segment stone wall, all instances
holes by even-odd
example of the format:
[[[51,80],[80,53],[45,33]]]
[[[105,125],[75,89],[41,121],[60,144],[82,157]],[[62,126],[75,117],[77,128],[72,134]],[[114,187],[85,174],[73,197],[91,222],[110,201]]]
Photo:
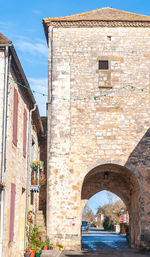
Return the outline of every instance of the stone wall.
[[[150,192],[149,185],[149,159],[144,153],[147,149],[147,143],[142,143],[142,138],[147,132],[150,126],[149,102],[150,98],[149,92],[150,88],[150,53],[149,49],[150,45],[150,28],[112,28],[102,27],[100,28],[53,28],[53,34],[51,28],[49,28],[49,95],[52,93],[53,99],[51,104],[49,104],[48,117],[48,188],[47,221],[47,228],[49,236],[56,242],[60,242],[68,249],[76,248],[80,247],[80,235],[81,215],[82,211],[81,204],[81,195],[82,185],[85,177],[93,168],[106,163],[117,164],[128,167],[136,177],[139,185],[140,203],[139,215],[140,217],[138,221],[141,233],[138,229],[138,242],[133,242],[132,246],[149,245],[150,229],[149,225],[150,221],[149,214],[150,202],[147,197]],[[109,68],[107,71],[98,70],[99,60],[108,60]],[[140,241],[141,234],[145,234],[147,238]],[[141,150],[143,154],[141,158],[139,158]],[[130,204],[134,202],[134,194]],[[131,180],[127,182],[131,187]],[[146,142],[149,142],[147,137],[145,137]]]
[[[21,88],[13,81],[17,79],[14,76],[14,74],[11,69],[9,75],[10,87],[10,93],[8,96],[8,104],[7,127],[7,132],[6,155],[6,160],[5,183],[6,184],[5,191],[4,222],[3,250],[3,256],[14,257],[23,257],[24,247],[25,221],[26,194],[27,174],[27,153],[25,158],[23,155],[23,121],[24,107],[27,112],[27,137],[26,150],[28,154],[28,133],[29,111],[29,105],[26,98],[23,94]],[[11,195],[11,183],[14,183],[16,186],[15,201],[14,227],[14,235],[13,242],[9,242],[10,222],[10,217]],[[18,93],[18,108],[17,139],[17,146],[14,145],[13,140],[13,111],[14,91],[14,87]],[[39,148],[36,128],[33,124],[31,130],[31,135],[34,136],[35,142],[35,159],[39,161]],[[38,202],[37,205],[38,208]]]

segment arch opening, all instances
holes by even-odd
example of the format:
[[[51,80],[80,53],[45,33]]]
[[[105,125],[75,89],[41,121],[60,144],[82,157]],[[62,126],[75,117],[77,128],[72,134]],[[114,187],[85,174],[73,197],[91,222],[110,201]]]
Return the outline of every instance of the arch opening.
[[[92,196],[101,191],[104,190],[110,191],[120,197],[125,204],[128,210],[130,219],[129,224],[129,243],[130,247],[135,248],[139,247],[141,242],[140,237],[140,189],[138,181],[137,176],[126,167],[114,164],[110,164],[106,164],[98,166],[92,169],[85,177],[82,186],[81,194],[82,206],[82,211],[85,204]]]
[[[97,193],[87,201],[83,210],[82,215],[82,222],[83,226],[87,221],[88,223],[88,227],[82,227],[82,231],[81,244],[83,249],[98,250],[104,248],[129,248],[128,238],[129,234],[128,232],[129,228],[129,216],[127,208],[123,201],[119,197],[107,190],[104,190],[98,193]]]

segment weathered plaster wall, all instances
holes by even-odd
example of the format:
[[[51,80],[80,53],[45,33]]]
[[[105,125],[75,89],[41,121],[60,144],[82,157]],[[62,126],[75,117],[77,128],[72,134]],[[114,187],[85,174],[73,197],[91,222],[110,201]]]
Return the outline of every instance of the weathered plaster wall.
[[[27,153],[25,158],[23,155],[23,121],[24,107],[27,112],[27,138],[26,151],[28,151],[28,132],[29,112],[27,100],[25,99],[20,87],[13,81],[16,79],[10,71],[9,75],[10,83],[10,93],[8,96],[8,107],[7,130],[6,158],[6,162],[5,183],[6,185],[5,190],[4,223],[3,251],[4,256],[13,257],[19,257],[23,256],[24,250],[25,217],[26,195],[27,171]],[[15,204],[14,229],[14,237],[13,242],[9,242],[10,218],[11,192],[11,183],[13,183],[16,185]],[[18,93],[18,112],[17,135],[17,147],[13,143],[13,110],[14,92],[14,88],[16,88]],[[37,132],[35,126],[32,126],[31,131],[31,135],[33,135],[35,140],[35,148],[34,146],[35,154],[35,160],[39,160],[39,148],[38,143]],[[37,203],[37,209],[38,207],[38,201]]]
[[[67,248],[76,248],[80,246],[81,202],[81,191],[84,178],[91,169],[99,165],[99,163],[112,163],[130,167],[135,174],[140,184],[140,224],[142,233],[147,235],[147,239],[139,243],[147,245],[149,244],[150,219],[148,215],[150,211],[150,203],[146,195],[150,193],[149,184],[149,162],[143,154],[139,160],[139,148],[146,146],[142,140],[150,125],[149,109],[150,71],[150,28],[131,28],[53,28],[53,39],[50,27],[49,31],[49,86],[52,80],[52,96],[55,98],[49,106],[48,123],[48,171],[47,226],[48,234],[54,241],[61,242]],[[109,69],[106,74],[98,70],[98,61],[106,58],[109,62]],[[145,208],[142,212],[143,201]],[[51,92],[50,85],[49,87],[49,95]],[[136,148],[139,143],[138,152]],[[74,225],[69,221],[72,219]]]

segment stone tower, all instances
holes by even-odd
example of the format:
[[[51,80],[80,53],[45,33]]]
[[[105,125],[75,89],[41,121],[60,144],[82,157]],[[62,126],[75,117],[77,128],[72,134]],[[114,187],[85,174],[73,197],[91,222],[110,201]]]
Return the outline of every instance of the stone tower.
[[[84,205],[89,198],[99,191],[106,189],[116,194],[126,203],[130,216],[130,247],[150,246],[150,133],[149,129],[150,125],[150,17],[109,8],[104,8],[89,12],[65,17],[43,19],[44,26],[49,46],[49,86],[48,119],[48,162],[47,195],[47,233],[54,242],[63,244],[65,249],[76,249],[80,247],[81,241],[81,218]]]

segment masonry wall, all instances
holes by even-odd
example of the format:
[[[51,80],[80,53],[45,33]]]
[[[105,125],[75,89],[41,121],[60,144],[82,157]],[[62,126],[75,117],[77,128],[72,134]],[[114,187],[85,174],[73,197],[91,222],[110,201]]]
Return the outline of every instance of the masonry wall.
[[[150,231],[149,223],[150,221],[148,214],[150,210],[150,203],[145,193],[150,193],[149,182],[144,182],[144,176],[149,179],[148,170],[149,163],[144,156],[139,160],[139,153],[136,149],[149,128],[150,124],[149,104],[150,96],[150,28],[107,28],[53,28],[53,36],[49,27],[49,85],[51,84],[51,73],[52,75],[52,94],[53,98],[52,102],[49,106],[48,123],[48,184],[47,188],[48,192],[47,217],[47,228],[49,236],[56,242],[61,242],[68,249],[76,248],[80,247],[81,203],[81,194],[82,184],[85,176],[92,168],[97,166],[101,163],[112,163],[130,167],[137,176],[136,170],[141,174],[137,178],[141,187],[140,197],[141,202],[140,217],[141,230],[150,238],[149,232],[145,232],[145,228]],[[106,72],[98,70],[98,64],[99,60],[108,60],[109,64],[109,68]],[[143,214],[142,207],[143,201],[146,208]],[[144,243],[149,245],[149,238]],[[51,92],[50,85],[49,87],[49,95]]]
[[[8,107],[7,130],[6,158],[6,163],[5,182],[6,186],[5,188],[4,225],[3,248],[3,255],[10,257],[19,257],[23,256],[24,250],[25,219],[26,196],[27,172],[27,165],[28,143],[28,134],[29,112],[29,108],[27,100],[24,96],[20,87],[14,82],[15,78],[13,73],[10,71],[9,75],[10,87],[10,92],[8,96]],[[9,238],[10,228],[11,188],[11,184],[14,183],[16,187],[15,192],[14,230],[13,241],[10,242]],[[13,142],[13,115],[14,93],[14,89],[16,89],[18,94],[18,111],[17,134],[17,147]],[[24,108],[27,112],[27,129],[26,152],[26,157],[23,156],[23,120]],[[34,136],[35,142],[35,160],[39,160],[39,148],[38,143],[37,132],[35,126],[32,126],[31,131],[31,135]],[[38,208],[38,201],[37,206]]]

